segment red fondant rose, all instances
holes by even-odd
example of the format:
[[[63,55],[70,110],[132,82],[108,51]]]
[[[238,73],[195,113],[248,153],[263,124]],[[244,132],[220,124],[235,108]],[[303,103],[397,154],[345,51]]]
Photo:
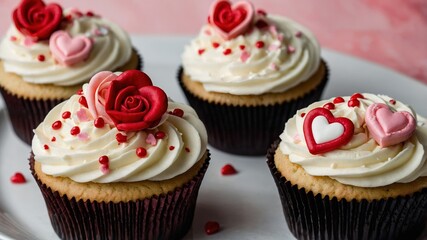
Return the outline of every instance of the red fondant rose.
[[[124,72],[112,81],[106,95],[105,110],[106,112],[114,123],[118,130],[125,131],[137,131],[156,126],[160,121],[167,109],[168,101],[167,97],[163,90],[152,85],[150,78],[143,72],[136,70],[130,70]]]
[[[45,5],[43,1],[39,0],[23,0],[19,6],[14,10],[13,15],[13,20],[16,27],[19,31],[25,35],[30,37],[36,40],[41,40],[48,39],[53,32],[57,29],[61,21],[62,17],[62,8],[57,4],[52,3],[47,5]]]

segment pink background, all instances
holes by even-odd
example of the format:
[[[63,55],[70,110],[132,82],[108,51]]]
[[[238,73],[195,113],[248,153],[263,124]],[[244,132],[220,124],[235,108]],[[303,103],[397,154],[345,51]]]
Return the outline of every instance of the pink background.
[[[253,0],[254,5],[271,13],[287,16],[307,26],[315,33],[323,47],[339,51],[353,55],[385,65],[421,81],[427,84],[427,1],[423,0],[321,0]],[[116,22],[127,30],[130,34],[151,35],[169,35],[173,34],[188,35],[196,35],[200,27],[206,20],[211,0],[163,0],[159,1],[141,0],[87,0],[83,1],[69,0],[56,0],[65,8],[76,7],[83,11],[92,11]],[[11,21],[10,14],[19,2],[16,0],[0,0],[0,36],[4,34]]]

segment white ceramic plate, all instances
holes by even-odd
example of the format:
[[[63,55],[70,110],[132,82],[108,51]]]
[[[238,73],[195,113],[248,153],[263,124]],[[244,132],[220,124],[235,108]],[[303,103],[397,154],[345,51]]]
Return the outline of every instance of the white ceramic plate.
[[[186,239],[294,239],[286,225],[276,187],[265,162],[264,157],[244,157],[226,154],[210,147],[212,160],[200,190],[192,231],[187,235]],[[37,239],[58,239],[49,222],[45,205],[40,192],[30,174],[27,159],[31,148],[22,143],[13,133],[1,99],[0,100],[0,209],[8,213],[31,234]],[[427,116],[427,86],[420,83],[408,77],[375,64],[324,49],[322,54],[330,68],[330,81],[326,88],[322,98],[328,98],[339,95],[350,95],[356,92],[367,92],[385,94],[400,100],[410,105],[422,115]],[[132,38],[133,42],[144,58],[144,69],[156,84],[163,88],[174,100],[184,102],[185,98],[178,86],[176,79],[177,70],[180,63],[180,55],[185,44],[189,41],[190,37],[146,36]],[[203,226],[209,220],[219,221],[222,229],[218,234],[208,236],[204,233]],[[22,185],[14,185],[9,180],[10,176],[17,171],[23,172],[29,182]],[[220,168],[227,163],[233,164],[239,172],[237,175],[224,177],[220,173]]]

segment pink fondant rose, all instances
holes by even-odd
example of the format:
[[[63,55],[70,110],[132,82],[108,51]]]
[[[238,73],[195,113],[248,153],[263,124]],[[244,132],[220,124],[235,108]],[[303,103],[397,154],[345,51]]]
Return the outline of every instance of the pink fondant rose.
[[[130,70],[124,72],[118,76],[110,72],[103,72],[99,73],[93,77],[88,85],[85,85],[84,92],[88,107],[92,114],[96,117],[102,117],[108,123],[112,123],[116,126],[118,130],[125,131],[137,131],[156,126],[159,123],[167,109],[168,101],[167,97],[163,90],[157,87],[152,85],[151,79],[143,72],[136,70]]]
[[[16,27],[20,32],[29,37],[35,40],[43,40],[48,39],[53,32],[58,28],[61,22],[62,16],[62,8],[57,4],[53,3],[45,5],[43,1],[39,0],[23,0],[18,7],[14,10],[13,15],[13,20]]]

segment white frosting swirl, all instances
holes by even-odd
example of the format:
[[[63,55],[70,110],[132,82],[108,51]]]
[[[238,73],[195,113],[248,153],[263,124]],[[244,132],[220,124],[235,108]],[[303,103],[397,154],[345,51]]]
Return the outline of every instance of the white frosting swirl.
[[[64,30],[72,36],[85,35],[91,38],[93,45],[92,49],[88,58],[84,61],[71,66],[67,66],[56,63],[51,54],[49,49],[48,40],[32,43],[12,25],[5,36],[0,45],[0,58],[3,62],[5,71],[19,75],[26,81],[30,83],[41,84],[53,84],[62,86],[66,86],[80,84],[89,80],[95,72],[106,70],[112,71],[125,64],[131,58],[132,48],[130,39],[125,31],[115,24],[103,18],[96,16],[92,17],[84,16],[79,17],[75,16],[71,22],[67,24]],[[72,15],[72,10],[66,10],[63,15]],[[39,55],[44,55],[45,60],[41,61],[37,60]]]
[[[166,113],[165,118],[159,126],[153,129],[136,132],[120,132],[127,135],[127,142],[118,144],[116,136],[119,132],[115,127],[107,124],[102,128],[94,128],[94,119],[88,110],[78,102],[80,96],[74,95],[68,100],[55,107],[46,117],[44,121],[35,130],[35,135],[32,142],[32,149],[35,156],[35,160],[41,163],[43,172],[48,175],[68,177],[77,182],[98,182],[102,183],[115,182],[130,182],[146,180],[159,181],[172,178],[190,169],[205,153],[207,144],[207,134],[204,126],[193,109],[186,105],[169,101],[168,106],[168,112],[178,108],[184,110],[184,117],[180,117]],[[149,134],[154,134],[158,131],[163,131],[167,136],[162,139],[158,139],[156,144],[146,140]],[[103,173],[99,158],[104,155],[109,157],[109,173]],[[140,147],[147,149],[147,156],[142,158],[137,156],[136,151]],[[69,133],[73,126],[78,126],[81,130],[79,135],[74,136]],[[61,120],[63,126],[58,130],[53,130],[52,125],[56,120]],[[62,119],[62,113],[67,111],[71,112],[71,117],[67,119]],[[49,149],[44,149],[46,144]],[[55,140],[51,141],[54,136]]]
[[[223,40],[210,25],[205,25],[198,36],[186,47],[182,57],[184,72],[195,81],[200,81],[207,91],[228,93],[236,95],[258,95],[271,92],[282,92],[310,78],[318,69],[320,62],[320,47],[314,35],[306,28],[291,20],[275,16],[268,15],[266,21],[270,22],[270,27],[261,30],[255,26],[250,32],[227,41]],[[258,48],[256,45],[258,41],[263,41],[264,47]],[[227,49],[231,49],[231,53],[226,56],[223,52]],[[212,43],[220,43],[219,47],[214,48]],[[243,50],[239,46],[246,46]],[[200,55],[198,50],[203,51]]]
[[[328,102],[332,102],[333,99],[317,102],[304,109],[299,110],[293,118],[289,119],[281,136],[280,150],[289,157],[290,161],[303,167],[308,174],[315,176],[328,176],[344,184],[365,187],[385,186],[396,182],[405,183],[413,181],[421,176],[427,176],[426,154],[427,148],[427,120],[417,114],[409,107],[398,101],[394,104],[390,103],[391,98],[383,95],[363,94],[366,99],[360,99],[360,107],[347,107],[348,96],[343,98],[347,101],[335,105],[335,109],[331,111],[335,117],[346,117],[354,123],[355,130],[352,138],[349,143],[338,149],[320,155],[313,155],[309,152],[304,139],[303,126],[304,119],[300,114],[307,113],[314,108],[321,107]],[[414,135],[403,143],[387,147],[381,147],[369,135],[365,123],[365,114],[368,106],[374,103],[385,103],[394,111],[407,111],[417,118],[417,127]]]

